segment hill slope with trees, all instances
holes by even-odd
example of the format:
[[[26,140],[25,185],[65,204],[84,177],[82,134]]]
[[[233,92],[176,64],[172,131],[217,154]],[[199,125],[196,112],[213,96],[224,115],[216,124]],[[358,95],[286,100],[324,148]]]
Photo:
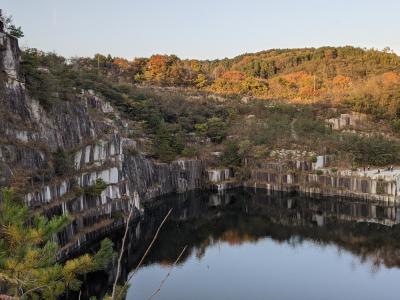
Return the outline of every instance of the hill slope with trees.
[[[389,118],[394,119],[399,117],[400,77],[400,57],[388,48],[381,51],[373,49],[364,49],[348,46],[344,47],[331,47],[292,49],[274,49],[251,54],[244,54],[231,59],[213,60],[182,60],[173,55],[154,55],[149,58],[136,58],[130,61],[123,58],[114,57],[97,54],[94,58],[76,58],[71,61],[76,68],[88,70],[96,69],[111,80],[116,80],[120,82],[139,83],[162,86],[173,86],[188,87],[220,94],[238,94],[263,99],[281,99],[304,103],[311,103],[323,101],[348,105],[358,111],[373,114],[380,118]]]

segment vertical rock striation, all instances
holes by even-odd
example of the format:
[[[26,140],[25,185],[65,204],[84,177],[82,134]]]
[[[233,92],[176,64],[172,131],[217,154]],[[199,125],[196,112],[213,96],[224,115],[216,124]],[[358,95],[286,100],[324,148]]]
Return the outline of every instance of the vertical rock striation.
[[[204,164],[197,160],[179,160],[169,164],[157,163],[139,154],[134,155],[124,149],[136,144],[131,140],[122,138],[117,126],[106,117],[105,113],[114,113],[109,103],[98,97],[91,91],[84,92],[71,101],[58,101],[47,111],[36,100],[29,97],[20,70],[20,52],[17,39],[0,31],[0,70],[1,74],[0,123],[0,187],[11,185],[25,194],[25,200],[32,212],[50,216],[68,214],[71,218],[71,223],[58,237],[62,247],[61,256],[66,255],[71,251],[125,223],[124,215],[131,207],[135,208],[136,216],[140,215],[141,201],[168,193],[186,191],[205,187],[207,181]],[[58,148],[70,154],[73,159],[72,171],[66,176],[56,176],[50,170],[53,163],[52,155]],[[89,187],[95,185],[98,179],[102,180],[107,186],[98,196],[87,192]],[[92,117],[88,107],[98,112],[96,118]]]

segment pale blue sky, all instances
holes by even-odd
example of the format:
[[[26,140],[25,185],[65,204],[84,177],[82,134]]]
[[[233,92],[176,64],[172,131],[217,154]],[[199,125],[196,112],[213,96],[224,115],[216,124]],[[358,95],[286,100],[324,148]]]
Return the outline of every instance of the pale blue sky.
[[[183,58],[216,58],[231,57],[246,52],[254,52],[271,48],[315,47],[325,45],[351,45],[381,49],[388,46],[400,54],[400,0],[274,0],[241,0],[112,0],[1,0],[1,6],[8,14],[12,14],[16,23],[22,26],[26,36],[19,44],[48,51],[53,51],[66,56],[91,56],[96,52],[129,58],[147,56],[157,53],[166,54],[175,54]]]

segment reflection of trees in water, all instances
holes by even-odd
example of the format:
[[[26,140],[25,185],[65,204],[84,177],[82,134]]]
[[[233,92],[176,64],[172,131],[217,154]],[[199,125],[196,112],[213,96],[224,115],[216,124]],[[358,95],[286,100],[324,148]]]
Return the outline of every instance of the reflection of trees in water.
[[[176,256],[176,251],[187,243],[190,247],[182,261],[191,255],[193,250],[199,259],[204,255],[206,249],[216,243],[225,242],[231,245],[239,245],[245,243],[253,243],[268,236],[278,243],[284,243],[294,247],[300,246],[306,241],[310,241],[320,246],[336,245],[340,251],[342,249],[350,252],[358,257],[360,263],[370,263],[374,271],[378,270],[381,264],[390,267],[400,267],[400,233],[398,224],[390,227],[380,224],[391,220],[391,224],[397,223],[396,214],[397,208],[386,204],[338,199],[314,199],[298,197],[276,196],[267,197],[262,193],[255,193],[243,190],[231,192],[230,197],[225,194],[220,206],[211,208],[206,205],[197,205],[197,211],[190,212],[190,207],[185,208],[187,219],[175,218],[170,221],[168,229],[163,232],[156,250],[146,263],[157,263],[160,258],[171,263]],[[322,216],[324,224],[320,224],[316,216]],[[367,220],[375,223],[358,222]]]
[[[144,252],[156,229],[168,210],[173,207],[172,216],[164,226],[157,241],[145,260],[145,265],[158,264],[165,266],[172,264],[184,246],[188,244],[188,249],[181,258],[180,265],[193,255],[200,259],[204,256],[207,248],[215,246],[219,243],[227,243],[231,245],[240,245],[244,243],[254,243],[261,239],[270,238],[280,244],[286,244],[292,247],[299,247],[305,242],[312,242],[321,247],[336,245],[338,252],[347,251],[356,256],[360,264],[369,263],[373,272],[377,272],[382,264],[388,267],[400,267],[400,225],[386,226],[378,223],[393,224],[397,223],[397,208],[389,205],[339,199],[320,199],[277,195],[267,196],[264,191],[256,193],[252,190],[239,189],[219,195],[220,201],[215,201],[216,194],[204,193],[191,193],[183,195],[165,197],[147,206],[144,219],[140,223],[140,231],[137,224],[131,227],[127,251],[122,264],[123,268],[121,278],[125,280]],[[108,275],[112,274],[111,269],[108,274],[98,274],[96,280],[104,281],[103,290],[107,285]],[[119,247],[120,234],[115,233],[114,239]],[[375,223],[359,222],[366,220],[371,221]]]

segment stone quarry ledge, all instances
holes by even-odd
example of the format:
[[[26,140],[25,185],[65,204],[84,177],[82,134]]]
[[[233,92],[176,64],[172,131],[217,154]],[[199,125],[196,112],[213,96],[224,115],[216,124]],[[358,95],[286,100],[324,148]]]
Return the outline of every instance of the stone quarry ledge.
[[[208,188],[212,190],[223,191],[232,188],[243,186],[247,187],[262,188],[272,191],[297,192],[312,196],[316,195],[335,196],[367,200],[391,202],[392,203],[400,202],[400,167],[372,168],[368,169],[368,167],[355,170],[347,169],[337,169],[333,167],[327,167],[332,158],[331,156],[318,155],[287,150],[274,151],[275,156],[279,155],[279,158],[271,159],[260,161],[255,161],[251,167],[251,176],[247,181],[243,182],[234,177],[233,171],[228,168],[207,168],[208,182]],[[293,159],[287,158],[288,152]],[[314,161],[309,159],[314,155]],[[292,154],[296,154],[294,160]]]
[[[393,170],[389,170],[386,168],[374,168],[373,170],[371,167],[369,171],[367,168],[365,172],[362,168],[356,171],[350,171],[354,177],[355,176],[366,177],[374,179],[393,180],[397,180],[400,176],[400,167],[393,167]]]
[[[286,171],[275,168],[263,169],[253,169],[251,179],[245,183],[246,186],[261,187],[272,190],[291,191],[296,191],[311,195],[318,194],[330,196],[340,196],[363,199],[393,202],[400,202],[400,168],[396,167],[393,170],[373,168],[364,172],[364,168],[357,170],[337,170],[333,168],[322,167],[314,168],[308,170],[298,169]]]

